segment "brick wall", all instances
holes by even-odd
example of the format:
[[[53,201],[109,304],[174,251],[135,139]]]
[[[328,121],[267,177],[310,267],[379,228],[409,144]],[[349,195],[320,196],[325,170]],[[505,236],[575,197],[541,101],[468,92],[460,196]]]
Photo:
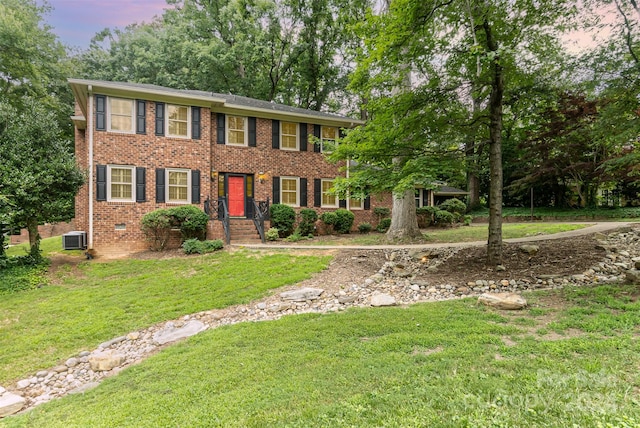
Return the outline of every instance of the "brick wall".
[[[69,222],[63,222],[50,224],[46,224],[38,226],[38,231],[42,239],[49,238],[55,236],[59,236],[77,229],[73,220]],[[10,235],[10,245],[16,245],[25,242],[29,242],[29,237],[27,229],[22,229],[19,235]]]
[[[82,168],[87,169],[89,163],[88,152],[90,127],[94,127],[93,136],[93,248],[97,254],[112,254],[145,250],[149,247],[140,228],[143,215],[154,210],[173,206],[166,203],[156,203],[156,168],[175,168],[199,170],[201,175],[199,208],[204,210],[204,202],[208,199],[216,201],[218,193],[218,175],[226,173],[246,174],[254,177],[254,198],[261,201],[269,198],[273,201],[272,177],[287,176],[307,178],[308,208],[314,208],[319,214],[330,209],[314,207],[314,179],[332,179],[345,173],[340,171],[341,165],[333,165],[326,162],[323,154],[314,152],[312,143],[308,144],[307,151],[290,151],[272,148],[272,119],[256,118],[256,147],[245,147],[217,144],[216,113],[201,107],[201,136],[200,140],[155,136],[155,102],[146,101],[146,134],[121,133],[95,130],[95,110],[93,123],[87,123],[87,130],[76,130],[76,158]],[[96,200],[96,165],[126,165],[146,168],[146,202],[112,202]],[[76,198],[76,229],[89,232],[89,187],[84,185]],[[371,210],[353,210],[355,215],[354,230],[360,222],[377,223],[372,210],[377,206],[391,206],[390,196],[380,198],[371,196]],[[208,228],[208,239],[224,238],[220,221],[211,221]],[[309,136],[313,135],[313,124],[308,124],[307,132]],[[258,177],[259,172],[267,177],[261,182]],[[77,104],[76,113],[80,114]],[[172,241],[171,246],[178,245]]]

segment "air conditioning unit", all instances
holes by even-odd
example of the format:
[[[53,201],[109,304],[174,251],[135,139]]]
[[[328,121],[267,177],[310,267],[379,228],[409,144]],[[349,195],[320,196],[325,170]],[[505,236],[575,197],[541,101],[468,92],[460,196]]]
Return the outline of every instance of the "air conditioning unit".
[[[67,233],[62,236],[62,244],[64,250],[82,250],[87,248],[87,240],[85,231],[72,231]]]

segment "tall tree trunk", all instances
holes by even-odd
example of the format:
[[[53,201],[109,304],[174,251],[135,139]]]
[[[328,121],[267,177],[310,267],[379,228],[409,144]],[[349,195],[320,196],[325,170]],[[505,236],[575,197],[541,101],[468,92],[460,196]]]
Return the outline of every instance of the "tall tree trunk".
[[[495,266],[502,263],[502,216],[503,184],[502,151],[501,146],[503,95],[504,89],[504,71],[497,54],[498,46],[493,38],[491,25],[486,19],[483,23],[488,51],[496,55],[492,62],[491,94],[489,100],[489,115],[490,119],[489,140],[490,194],[488,243],[487,252],[487,266]]]
[[[30,249],[30,255],[37,259],[41,257],[39,246],[40,240],[41,239],[38,230],[38,224],[37,220],[33,218],[29,218],[26,223],[28,233],[29,237]]]
[[[422,234],[418,226],[415,203],[415,196],[413,188],[402,193],[396,192],[393,193],[393,204],[391,225],[386,235],[387,239],[391,241],[399,239],[414,238],[420,238]]]

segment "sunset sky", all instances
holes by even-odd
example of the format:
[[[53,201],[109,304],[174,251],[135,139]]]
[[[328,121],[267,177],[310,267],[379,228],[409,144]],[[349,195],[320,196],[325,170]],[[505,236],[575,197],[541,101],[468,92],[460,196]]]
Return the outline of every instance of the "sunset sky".
[[[168,7],[165,0],[48,0],[53,9],[49,15],[45,17],[47,23],[53,27],[54,31],[66,45],[73,47],[87,48],[92,37],[98,32],[105,28],[112,28],[116,27],[123,28],[127,25],[136,22],[150,22],[155,15],[161,15],[164,9]]]

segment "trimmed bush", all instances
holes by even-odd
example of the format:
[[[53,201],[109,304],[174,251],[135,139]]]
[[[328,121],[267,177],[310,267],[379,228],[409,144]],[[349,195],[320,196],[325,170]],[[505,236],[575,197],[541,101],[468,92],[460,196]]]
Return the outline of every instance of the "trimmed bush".
[[[207,225],[209,219],[207,214],[205,212],[193,205],[185,205],[169,208],[167,211],[172,220],[172,226],[179,227],[183,241],[189,239],[196,238],[201,240],[205,238]]]
[[[296,214],[293,208],[287,205],[281,204],[272,204],[270,207],[271,226],[277,228],[281,237],[286,237],[292,234],[295,222]]]
[[[268,229],[265,234],[265,239],[268,241],[276,241],[279,237],[279,232],[277,228],[273,227],[272,227]]]
[[[389,217],[391,210],[387,207],[375,207],[373,211],[376,216],[381,220],[385,218]]]
[[[320,216],[320,220],[324,223],[328,234],[330,234],[333,232],[335,225],[337,221],[337,216],[335,212],[325,212]]]
[[[437,210],[437,207],[426,206],[428,207],[420,207],[416,209],[416,213],[418,222],[418,226],[421,228],[425,228],[433,224],[434,220],[434,215]]]
[[[362,234],[366,234],[372,231],[372,225],[369,223],[360,223],[358,226],[358,231]]]
[[[182,247],[183,251],[187,254],[204,254],[213,252],[219,250],[223,248],[223,244],[222,240],[213,240],[201,241],[197,239],[193,238],[192,239],[188,239],[183,242]]]
[[[391,224],[391,218],[382,218],[376,228],[378,232],[382,233],[386,232],[389,228]]]
[[[315,223],[318,219],[318,216],[315,210],[311,209],[301,209],[300,214],[301,220],[299,224],[299,232],[301,236],[306,236],[313,235],[315,230]]]
[[[441,226],[445,226],[453,224],[457,219],[458,217],[457,215],[451,212],[443,210],[438,210],[435,214],[435,223]]]
[[[144,215],[141,221],[142,223],[142,230],[150,244],[151,251],[163,251],[169,238],[170,232],[172,225],[172,220],[167,209],[158,209]]]
[[[335,211],[335,213],[337,218],[334,227],[335,231],[341,234],[345,234],[349,233],[353,225],[354,220],[355,216],[351,211],[344,209],[339,209]]]
[[[446,200],[440,204],[436,207],[441,210],[447,211],[451,213],[457,214],[459,217],[465,213],[466,209],[466,204],[458,199],[454,198]]]

